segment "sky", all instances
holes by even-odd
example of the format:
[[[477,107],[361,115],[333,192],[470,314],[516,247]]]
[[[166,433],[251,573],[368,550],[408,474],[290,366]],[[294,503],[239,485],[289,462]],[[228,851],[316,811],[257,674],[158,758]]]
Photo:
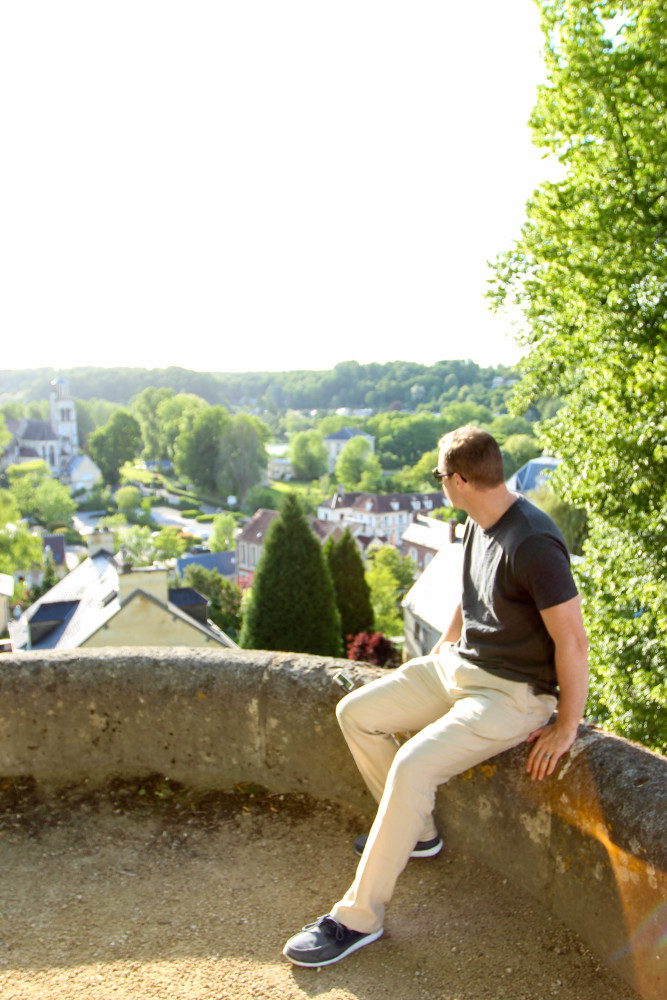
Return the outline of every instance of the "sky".
[[[526,125],[543,72],[538,12],[532,0],[326,0],[76,0],[3,4],[0,13],[0,125],[4,144],[0,165],[0,331],[3,368],[96,366],[181,367],[204,371],[326,370],[341,361],[472,359],[483,365],[512,364],[520,357],[507,318],[493,317],[483,296],[489,274],[487,263],[519,236],[527,199],[549,170]]]

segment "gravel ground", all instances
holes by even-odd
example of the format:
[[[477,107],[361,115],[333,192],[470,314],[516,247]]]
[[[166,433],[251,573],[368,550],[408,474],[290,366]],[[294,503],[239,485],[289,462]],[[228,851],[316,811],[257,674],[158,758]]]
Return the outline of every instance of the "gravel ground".
[[[594,958],[580,940],[529,897],[472,858],[446,849],[435,859],[411,862],[402,877],[388,914],[383,938],[335,966],[314,970],[294,968],[280,955],[285,939],[307,922],[326,912],[351,881],[356,863],[350,844],[365,823],[353,813],[299,796],[272,795],[251,787],[196,799],[164,780],[118,785],[87,795],[69,793],[47,803],[39,800],[28,782],[0,781],[0,999],[8,1000],[108,1000],[115,997],[136,1000],[264,1000],[548,1000],[637,1000],[633,991]]]

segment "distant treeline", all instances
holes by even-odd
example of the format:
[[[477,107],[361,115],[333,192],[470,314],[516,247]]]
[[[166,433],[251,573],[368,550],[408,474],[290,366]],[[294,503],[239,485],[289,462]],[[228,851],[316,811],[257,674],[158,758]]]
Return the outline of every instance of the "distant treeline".
[[[472,361],[448,360],[429,365],[403,361],[363,364],[353,361],[342,362],[329,371],[308,371],[225,373],[198,372],[176,367],[161,369],[83,367],[57,370],[52,368],[29,369],[0,372],[0,404],[15,400],[26,403],[48,399],[50,381],[57,376],[67,377],[72,397],[82,400],[99,399],[125,406],[147,387],[172,389],[175,394],[190,393],[199,396],[212,405],[222,405],[232,409],[253,409],[279,413],[288,409],[309,410],[329,410],[341,407],[381,410],[392,408],[439,410],[451,401],[466,398],[500,409],[509,389],[507,383],[517,376],[508,366],[482,367]]]

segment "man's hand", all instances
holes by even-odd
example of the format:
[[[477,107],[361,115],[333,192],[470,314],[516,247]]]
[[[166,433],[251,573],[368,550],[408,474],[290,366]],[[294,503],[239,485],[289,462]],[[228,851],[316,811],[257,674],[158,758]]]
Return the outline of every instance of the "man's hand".
[[[528,736],[526,742],[534,744],[531,750],[527,761],[526,770],[531,776],[532,780],[542,780],[553,773],[561,757],[570,749],[577,735],[577,727],[573,729],[560,725],[556,722],[537,729]]]

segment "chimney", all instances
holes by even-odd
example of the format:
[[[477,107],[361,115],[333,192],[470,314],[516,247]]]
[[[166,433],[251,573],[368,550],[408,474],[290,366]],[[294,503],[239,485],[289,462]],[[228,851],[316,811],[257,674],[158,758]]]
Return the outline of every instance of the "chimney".
[[[87,535],[88,554],[91,558],[103,550],[112,556],[114,552],[114,537],[112,531],[103,529],[95,529]]]
[[[153,597],[163,604],[168,603],[168,568],[163,566],[150,566],[152,567],[132,568],[118,573],[119,590],[118,595],[121,606],[130,594],[135,590],[139,589]]]

